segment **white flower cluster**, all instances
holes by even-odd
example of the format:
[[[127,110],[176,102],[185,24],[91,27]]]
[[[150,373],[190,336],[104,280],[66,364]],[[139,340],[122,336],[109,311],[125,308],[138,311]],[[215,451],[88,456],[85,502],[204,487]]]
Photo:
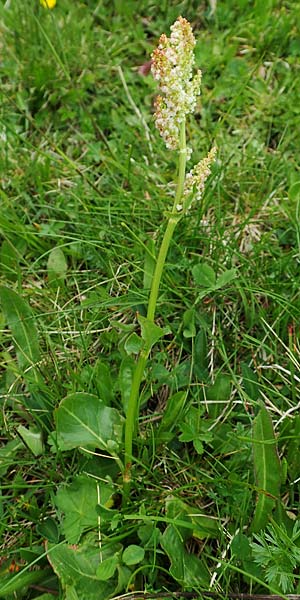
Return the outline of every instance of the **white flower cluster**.
[[[214,162],[217,150],[216,147],[213,147],[205,158],[203,159],[197,164],[194,167],[186,176],[183,195],[183,199],[187,200],[190,195],[193,194],[193,196],[196,200],[200,200],[204,190],[206,180],[211,172],[211,164]],[[187,206],[189,206],[190,202],[187,202]]]
[[[170,39],[164,33],[160,38],[158,48],[152,53],[152,65],[151,69],[154,77],[159,83],[161,94],[156,98],[155,107],[155,121],[168,149],[177,149],[179,145],[179,126],[187,114],[194,112],[197,97],[200,93],[201,73],[199,69],[194,77],[192,77],[193,66],[195,61],[194,54],[195,39],[193,35],[191,25],[187,20],[180,16],[172,26]]]

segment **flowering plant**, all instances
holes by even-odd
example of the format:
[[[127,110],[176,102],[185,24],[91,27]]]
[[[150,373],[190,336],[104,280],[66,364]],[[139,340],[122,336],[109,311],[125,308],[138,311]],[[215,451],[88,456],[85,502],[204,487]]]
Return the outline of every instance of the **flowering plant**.
[[[203,193],[205,182],[211,171],[211,165],[215,158],[216,148],[212,148],[206,157],[199,162],[190,172],[186,175],[186,163],[191,154],[191,150],[186,147],[186,116],[194,112],[198,95],[200,94],[201,73],[199,69],[193,77],[195,39],[190,24],[185,18],[180,16],[172,26],[170,39],[164,34],[160,37],[159,44],[152,54],[152,65],[151,69],[154,77],[159,83],[160,93],[155,100],[155,124],[169,149],[178,151],[178,171],[176,191],[173,206],[169,216],[162,242],[158,254],[152,281],[147,312],[147,317],[138,317],[141,328],[142,345],[133,377],[131,391],[127,410],[125,428],[125,458],[123,503],[126,504],[131,484],[131,472],[133,452],[133,436],[138,415],[139,391],[147,360],[153,346],[166,332],[154,323],[159,287],[170,243],[176,226],[182,217],[189,209],[194,198],[199,199]]]
[[[56,4],[56,0],[40,0],[40,4],[45,8],[52,9],[54,8]]]

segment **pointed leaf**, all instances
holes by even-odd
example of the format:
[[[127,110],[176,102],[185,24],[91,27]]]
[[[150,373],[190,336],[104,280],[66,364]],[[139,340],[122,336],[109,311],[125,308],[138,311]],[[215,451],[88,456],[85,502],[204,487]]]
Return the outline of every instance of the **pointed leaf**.
[[[216,275],[213,269],[206,263],[201,263],[194,266],[192,270],[193,277],[196,285],[206,288],[210,289],[214,289],[216,281]]]
[[[49,282],[57,286],[61,285],[63,283],[67,273],[67,262],[64,253],[60,247],[56,247],[51,250],[49,255],[47,263],[48,277]]]
[[[38,340],[38,335],[33,316],[31,310],[25,300],[14,291],[1,285],[0,290],[0,300],[6,320],[12,332],[13,337],[17,352],[17,357],[20,368],[24,371],[29,368],[36,366],[41,359],[41,355]],[[38,378],[36,370],[32,369],[36,379]]]
[[[183,317],[183,336],[186,338],[192,338],[196,336],[195,315],[195,310],[193,309],[189,309],[184,312]]]
[[[119,559],[117,554],[112,557],[106,559],[100,563],[97,569],[96,574],[99,580],[104,581],[106,581],[112,577],[113,577],[119,563]]]
[[[209,585],[209,573],[204,562],[193,554],[189,554],[186,549],[179,532],[173,525],[169,525],[162,536],[161,541],[161,545],[168,556],[171,563],[170,572],[171,576],[183,587],[194,587],[203,585],[205,586]]]
[[[166,407],[163,414],[162,418],[156,437],[157,441],[164,440],[164,433],[171,434],[171,439],[172,437],[171,431],[174,427],[178,421],[178,419],[185,405],[187,395],[187,391],[179,391],[173,395],[168,398]],[[170,438],[168,436],[168,441]]]
[[[237,270],[233,268],[225,271],[219,276],[218,277],[215,285],[215,289],[219,289],[227,285],[237,277]]]
[[[281,474],[281,468],[276,446],[276,440],[270,415],[267,409],[262,405],[253,425],[253,455],[256,483],[258,490],[258,497],[254,516],[251,528],[252,532],[259,532],[267,524],[271,512],[280,496]]]
[[[36,431],[31,428],[27,428],[22,425],[18,425],[17,431],[33,454],[34,456],[38,456],[44,452],[44,447],[42,439],[42,435],[40,431]]]
[[[145,317],[139,314],[138,319],[141,329],[141,336],[145,343],[147,349],[151,349],[155,345],[159,339],[170,332],[169,327],[162,328],[158,326],[154,323]]]
[[[243,380],[243,386],[248,397],[253,401],[257,401],[260,395],[259,385],[256,373],[245,363],[241,363],[241,369]]]
[[[122,438],[122,417],[116,409],[108,407],[96,396],[82,392],[77,392],[69,395],[62,400],[59,406],[55,411],[55,416],[58,446],[62,450],[68,450],[82,446],[94,449],[99,448],[115,454],[119,449]]]

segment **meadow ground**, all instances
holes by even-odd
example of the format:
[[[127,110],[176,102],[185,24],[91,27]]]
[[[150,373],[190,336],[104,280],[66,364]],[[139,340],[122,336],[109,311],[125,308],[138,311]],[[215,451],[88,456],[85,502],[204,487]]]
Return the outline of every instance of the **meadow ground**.
[[[300,2],[291,0],[189,1],[59,1],[51,11],[36,2],[2,1],[0,5],[0,236],[0,289],[1,351],[0,357],[1,437],[0,460],[0,598],[32,600],[105,600],[134,590],[160,594],[193,592],[200,599],[207,590],[224,600],[232,593],[300,593],[300,532],[299,521],[300,443],[299,389],[300,375],[299,315],[300,207],[299,143],[300,119]],[[140,345],[138,315],[145,315],[155,253],[164,232],[165,214],[171,207],[176,171],[176,154],[166,150],[153,122],[153,102],[158,90],[147,63],[162,31],[166,33],[179,14],[190,20],[197,41],[196,62],[203,72],[202,91],[195,116],[189,120],[188,131],[194,164],[216,143],[217,158],[203,198],[178,225],[173,238],[161,284],[156,323],[169,329],[152,349],[141,390],[140,417],[134,443],[133,481],[129,501],[122,505],[123,426],[134,366]]]

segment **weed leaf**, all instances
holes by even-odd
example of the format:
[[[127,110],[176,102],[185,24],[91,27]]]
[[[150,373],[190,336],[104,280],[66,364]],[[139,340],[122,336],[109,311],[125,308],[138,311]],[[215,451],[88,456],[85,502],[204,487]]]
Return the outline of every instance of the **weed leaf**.
[[[280,494],[281,476],[281,468],[276,446],[276,441],[271,418],[267,409],[262,405],[253,425],[253,455],[256,483],[258,490],[258,497],[254,516],[251,528],[252,532],[259,532],[267,523],[271,513]]]
[[[206,263],[201,263],[203,264],[198,264],[193,267],[192,272],[194,280],[196,285],[206,288],[211,289],[215,288],[216,279],[216,275],[213,269]]]
[[[32,428],[27,428],[20,424],[17,429],[18,433],[24,441],[35,457],[41,455],[44,451],[44,447],[41,432],[37,431]]]
[[[143,561],[145,554],[145,553],[144,549],[140,546],[133,544],[127,547],[124,551],[122,557],[123,562],[128,566],[134,565],[139,563]]]
[[[170,332],[169,327],[162,328],[153,323],[152,321],[141,315],[139,315],[138,320],[141,327],[141,336],[145,343],[146,349],[150,351],[151,348],[156,344],[159,339]]]
[[[66,277],[67,271],[67,262],[64,253],[60,247],[56,247],[51,250],[48,259],[47,263],[48,277],[48,282],[54,286],[58,286],[63,284]]]
[[[79,474],[70,485],[62,485],[59,489],[56,496],[56,505],[63,515],[62,522],[62,530],[69,544],[77,543],[85,529],[97,527],[98,521],[97,504],[105,505],[110,500],[114,491],[112,487],[107,484],[100,483],[84,474]]]
[[[38,335],[31,310],[25,300],[14,291],[1,285],[0,290],[0,299],[6,320],[11,330],[16,348],[18,363],[23,372],[32,367],[31,371],[34,375],[36,380],[38,380],[38,375],[35,366],[41,359],[41,355],[38,340]],[[24,373],[25,378],[29,377],[28,373]]]
[[[102,581],[106,581],[112,577],[113,577],[119,563],[119,559],[117,554],[112,557],[108,558],[100,563],[97,569],[96,574],[98,578]]]
[[[82,392],[78,392],[66,396],[55,411],[55,416],[57,436],[57,442],[60,449],[64,451],[83,446],[94,449],[99,448],[111,453],[115,454],[119,449],[122,438],[122,418],[120,414],[116,409],[108,407],[95,395]]]
[[[117,585],[114,580],[106,581],[101,581],[97,576],[97,569],[100,563],[99,554],[99,548],[83,545],[73,548],[66,544],[62,544],[57,546],[48,544],[48,559],[54,571],[59,578],[62,586],[67,593],[66,598],[75,598],[79,600],[106,600],[114,595]],[[119,549],[116,545],[106,546],[101,550],[102,560],[112,559],[114,555]]]
[[[156,439],[159,441],[163,441],[165,438],[164,434],[167,434],[167,439],[169,440],[173,438],[172,430],[177,423],[178,423],[178,419],[185,405],[187,395],[187,391],[179,391],[174,394],[168,398],[166,407],[164,411],[163,415],[157,434]]]
[[[171,525],[169,525],[162,536],[161,541],[161,545],[171,562],[170,573],[175,580],[182,586],[190,587],[204,585],[209,585],[209,573],[204,563],[196,556],[187,552],[183,541],[178,529]]]

